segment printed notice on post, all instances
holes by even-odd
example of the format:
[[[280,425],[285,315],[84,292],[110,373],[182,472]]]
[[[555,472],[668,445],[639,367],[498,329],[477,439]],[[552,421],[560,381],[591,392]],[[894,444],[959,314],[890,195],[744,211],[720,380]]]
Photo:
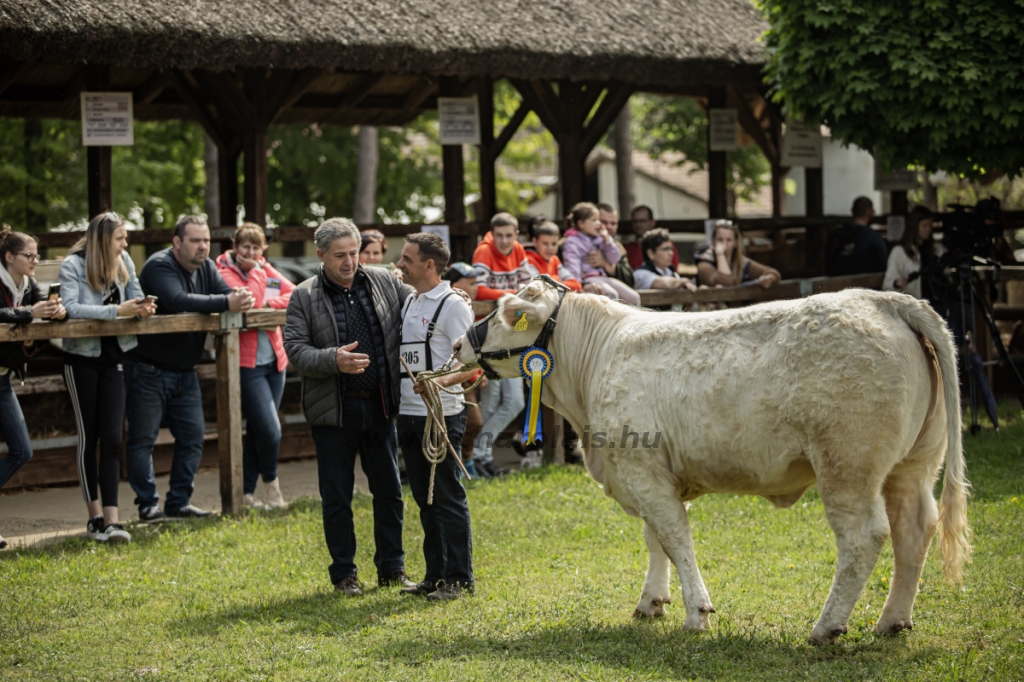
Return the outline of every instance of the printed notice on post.
[[[728,151],[738,149],[738,115],[736,109],[710,109],[709,114],[709,147],[710,151]]]
[[[480,144],[480,124],[478,104],[476,97],[461,98],[439,97],[437,101],[441,145],[447,145]]]
[[[450,249],[451,247],[450,230],[448,225],[438,224],[431,224],[429,225],[423,225],[420,231],[427,233],[432,233],[440,237]]]
[[[82,142],[84,146],[133,146],[133,105],[131,92],[81,92]]]
[[[791,167],[820,168],[822,164],[822,136],[819,128],[811,129],[796,121],[787,120],[785,131],[782,138],[780,166]]]

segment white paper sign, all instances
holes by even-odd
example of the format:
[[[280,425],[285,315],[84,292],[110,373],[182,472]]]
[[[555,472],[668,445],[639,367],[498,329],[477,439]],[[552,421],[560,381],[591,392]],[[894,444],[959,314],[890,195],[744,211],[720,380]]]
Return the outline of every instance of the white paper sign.
[[[887,216],[887,224],[886,239],[892,242],[901,240],[905,231],[905,220],[904,216],[898,215]]]
[[[875,164],[875,171],[874,175],[875,179],[874,186],[876,190],[885,191],[904,191],[917,189],[919,185],[918,171],[911,169],[905,169],[892,171],[888,173],[884,172],[880,163],[876,159]]]
[[[821,160],[822,148],[822,137],[819,128],[811,129],[798,122],[787,120],[785,131],[782,138],[780,166],[788,167],[820,168],[822,164]]]
[[[441,145],[447,145],[480,144],[480,130],[479,109],[476,97],[461,98],[439,97],[437,101]]]
[[[442,225],[434,224],[432,225],[422,225],[422,232],[435,234],[441,237],[450,250],[451,248],[449,225]]]
[[[738,117],[736,109],[710,109],[709,114],[709,151],[730,151],[738,148]]]
[[[84,146],[133,146],[133,104],[131,92],[81,92],[82,142]]]

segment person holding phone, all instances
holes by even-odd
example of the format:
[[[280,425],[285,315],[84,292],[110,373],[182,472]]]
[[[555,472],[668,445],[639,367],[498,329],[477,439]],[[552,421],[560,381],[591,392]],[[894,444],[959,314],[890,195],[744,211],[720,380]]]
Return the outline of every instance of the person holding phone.
[[[242,413],[246,420],[246,433],[243,443],[243,505],[258,509],[286,507],[277,476],[277,466],[281,436],[281,427],[278,414],[282,398],[288,359],[283,346],[283,336],[279,326],[271,330],[252,330],[241,332],[239,338]],[[233,239],[233,249],[222,254],[216,260],[217,268],[225,282],[232,287],[245,287],[252,295],[255,308],[287,309],[294,285],[262,257],[267,245],[263,229],[254,223],[245,223],[237,229]],[[257,499],[255,495],[258,476],[264,481],[265,502]]]
[[[139,344],[135,335],[69,338],[63,341],[65,379],[76,418],[78,434],[77,464],[82,491],[88,512],[87,535],[97,542],[126,543],[132,539],[118,519],[118,492],[120,473],[120,455],[126,398],[123,365],[125,354]],[[93,218],[84,236],[71,249],[61,265],[59,277],[70,318],[112,320],[118,317],[149,317],[155,313],[156,303],[144,299],[133,263],[127,252],[127,228],[119,214],[107,212]]]
[[[64,320],[67,314],[58,295],[55,299],[45,298],[34,278],[36,266],[39,261],[37,242],[29,235],[13,231],[4,224],[0,234],[0,285],[0,323],[27,323],[35,319]],[[0,435],[8,448],[7,455],[0,460],[0,489],[33,456],[26,422],[11,383],[11,374],[23,380],[27,358],[34,354],[34,343],[9,342],[0,344]],[[0,550],[8,545],[0,536]]]

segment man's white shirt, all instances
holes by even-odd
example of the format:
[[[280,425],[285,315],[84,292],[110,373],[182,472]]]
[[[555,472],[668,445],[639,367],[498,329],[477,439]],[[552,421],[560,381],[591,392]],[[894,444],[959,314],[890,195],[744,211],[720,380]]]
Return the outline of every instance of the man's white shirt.
[[[443,280],[438,286],[423,294],[412,294],[403,305],[403,317],[401,347],[400,351],[416,373],[416,368],[426,369],[425,349],[424,344],[430,322],[433,318],[441,301],[452,290],[449,282]],[[429,349],[433,369],[438,369],[451,357],[453,343],[465,333],[474,322],[472,310],[456,292],[445,300],[443,308],[434,328]],[[408,377],[403,367],[399,413],[412,416],[427,416],[427,410],[422,398],[414,393],[412,381]],[[440,395],[445,417],[458,415],[464,409],[464,397],[440,391]]]

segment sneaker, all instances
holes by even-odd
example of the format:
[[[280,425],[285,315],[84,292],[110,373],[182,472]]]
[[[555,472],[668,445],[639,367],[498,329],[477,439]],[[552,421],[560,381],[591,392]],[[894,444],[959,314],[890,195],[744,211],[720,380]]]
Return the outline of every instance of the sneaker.
[[[267,507],[271,509],[284,509],[288,506],[282,495],[279,485],[279,479],[275,478],[274,480],[268,483],[264,482],[264,486],[266,502]]]
[[[157,504],[144,508],[140,508],[139,515],[139,520],[144,523],[152,523],[166,520],[166,516]]]
[[[167,509],[165,513],[168,518],[183,519],[190,519],[210,517],[213,513],[211,511],[203,510],[191,504],[188,504],[176,510]]]
[[[418,585],[408,577],[404,570],[400,570],[387,577],[378,577],[378,586],[381,587],[400,586],[404,589],[414,587]]]
[[[493,473],[491,473],[488,463],[477,460],[472,460],[471,464],[473,465],[475,471],[478,475],[479,478],[489,479],[494,477]]]
[[[445,601],[457,599],[467,594],[472,593],[473,589],[471,586],[464,586],[456,583],[454,584],[445,584],[439,585],[437,590],[426,595],[427,599],[433,601]]]
[[[437,589],[436,585],[432,582],[424,581],[407,587],[403,587],[400,591],[401,594],[412,595],[427,595],[436,591]]]
[[[464,465],[469,476],[474,480],[480,477],[477,471],[473,460],[464,461]],[[460,479],[465,478],[465,474],[460,473]]]
[[[108,536],[104,531],[104,520],[102,516],[97,516],[87,522],[87,536],[92,540],[99,542],[105,542],[108,540]]]
[[[536,450],[528,450],[521,465],[521,470],[528,470],[538,468],[542,465],[542,455],[540,451]]]
[[[340,591],[351,597],[361,596],[363,593],[360,587],[359,581],[357,575],[352,575],[334,584],[335,590]]]
[[[254,494],[244,494],[242,500],[242,506],[261,511],[269,510],[269,507],[262,501],[256,498]]]
[[[6,549],[8,545],[8,541],[1,536],[0,537],[0,549]]]
[[[123,525],[119,523],[113,523],[106,526],[103,531],[107,538],[107,542],[114,544],[129,543],[131,542],[131,535],[125,530]]]
[[[503,476],[511,472],[506,469],[496,466],[493,461],[486,462],[476,461],[475,466],[478,473],[480,473],[483,478],[493,478]]]

